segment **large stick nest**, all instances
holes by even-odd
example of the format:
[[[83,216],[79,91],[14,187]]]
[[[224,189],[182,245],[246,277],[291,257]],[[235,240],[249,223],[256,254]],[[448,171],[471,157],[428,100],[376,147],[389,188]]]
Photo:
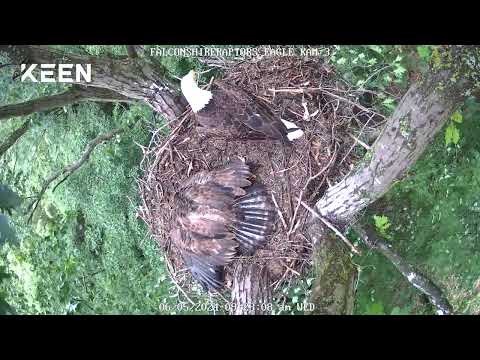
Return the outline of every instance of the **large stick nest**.
[[[168,234],[174,223],[172,216],[173,196],[179,185],[196,172],[217,167],[224,164],[230,159],[239,156],[255,164],[254,175],[271,191],[278,210],[278,220],[275,232],[266,246],[251,257],[238,257],[226,269],[226,288],[231,289],[233,270],[238,262],[254,262],[266,267],[269,272],[273,290],[289,284],[295,277],[300,276],[310,269],[313,246],[304,228],[308,213],[299,203],[298,198],[312,206],[330,185],[347,174],[359,159],[359,153],[355,148],[363,131],[378,124],[374,112],[356,103],[358,93],[349,90],[347,86],[339,80],[333,69],[321,58],[295,57],[272,57],[239,61],[225,65],[223,80],[239,86],[248,91],[269,106],[279,117],[296,123],[304,130],[305,136],[298,140],[290,147],[268,141],[235,141],[206,137],[197,133],[191,113],[187,113],[170,126],[172,130],[167,136],[162,129],[155,129],[150,145],[144,151],[145,155],[141,165],[145,173],[139,183],[140,195],[143,203],[138,213],[148,226],[151,233],[163,250],[172,279],[185,296],[193,291],[198,291],[177,250],[170,242]]]

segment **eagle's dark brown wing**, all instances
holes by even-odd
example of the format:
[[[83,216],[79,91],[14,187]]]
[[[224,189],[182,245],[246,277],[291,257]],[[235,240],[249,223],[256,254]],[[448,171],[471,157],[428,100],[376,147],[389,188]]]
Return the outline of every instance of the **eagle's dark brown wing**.
[[[208,105],[195,115],[199,124],[208,130],[215,131],[221,136],[228,134],[235,136],[258,138],[265,138],[289,142],[287,135],[288,131],[286,127],[278,117],[265,105],[243,90],[220,81],[215,82],[216,87],[212,91],[212,99]]]
[[[180,249],[186,264],[194,276],[202,285],[205,289],[219,288],[222,284],[223,267],[233,260],[239,246],[243,251],[250,253],[264,244],[268,235],[272,232],[275,213],[268,193],[262,185],[256,184],[252,185],[250,180],[251,174],[248,165],[238,160],[231,162],[223,168],[208,172],[201,172],[191,177],[175,196],[176,227],[171,231],[171,237],[176,246]]]
[[[220,273],[220,268],[229,263],[235,254],[238,246],[234,235],[230,230],[234,216],[232,210],[235,198],[245,194],[243,188],[251,184],[248,179],[251,175],[249,167],[240,161],[234,161],[223,168],[208,172],[204,171],[192,176],[176,195],[176,209],[178,229],[174,229],[172,239],[181,250],[186,263],[194,275],[204,288],[219,288],[215,284],[221,284]]]

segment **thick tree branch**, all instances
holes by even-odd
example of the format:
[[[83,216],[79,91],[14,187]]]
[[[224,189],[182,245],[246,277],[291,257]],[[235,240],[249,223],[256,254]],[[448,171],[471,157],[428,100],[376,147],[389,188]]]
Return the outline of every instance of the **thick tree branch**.
[[[29,115],[36,112],[40,112],[73,104],[80,102],[90,101],[101,102],[131,102],[133,100],[109,90],[97,88],[82,88],[77,86],[73,86],[63,93],[43,97],[20,103],[0,106],[0,120],[4,120],[16,117]]]
[[[2,144],[0,144],[0,157],[22,137],[28,130],[31,126],[31,121],[27,120],[17,129],[12,132]]]
[[[416,270],[413,266],[409,264],[400,256],[394,251],[391,245],[387,243],[377,235],[371,226],[362,227],[357,224],[353,227],[365,244],[370,248],[375,250],[385,256],[413,286],[428,297],[431,302],[437,309],[437,313],[441,315],[448,315],[453,313],[452,307],[440,289],[430,280]]]
[[[420,157],[435,135],[443,126],[452,112],[462,103],[464,99],[480,87],[480,51],[478,47],[460,46],[447,46],[442,51],[441,59],[433,64],[430,72],[423,81],[413,84],[401,100],[394,113],[388,120],[383,130],[357,170],[329,188],[313,209],[342,231],[354,219],[357,214],[386,193],[395,181],[401,179],[403,175]],[[334,272],[325,270],[322,266],[316,273],[318,284],[329,284],[318,288],[311,300],[315,303],[317,308],[324,308],[323,299],[327,299],[337,287],[341,286],[336,307],[332,305],[329,313],[344,313],[353,299],[353,293],[348,290],[349,279],[353,279],[354,271],[346,265],[351,261],[348,253],[339,253],[331,259],[327,251],[332,243],[325,238],[323,227],[312,214],[307,221],[307,233],[315,245],[314,257],[326,262],[330,261],[345,270],[342,276],[338,276],[337,283],[331,281]]]
[[[89,160],[91,154],[96,147],[97,146],[102,143],[113,138],[116,135],[125,131],[125,128],[119,128],[108,133],[104,134],[98,136],[90,142],[88,144],[81,158],[73,163],[68,165],[56,172],[46,179],[42,187],[36,200],[30,204],[29,209],[33,208],[28,220],[29,223],[40,202],[42,197],[50,185],[57,179],[62,175],[66,174],[66,176],[56,185],[54,189],[63,182],[73,173],[76,171]]]
[[[452,47],[445,54],[443,60],[446,64],[431,70],[430,75],[422,82],[413,84],[401,100],[394,113],[388,120],[382,132],[365,158],[364,163],[352,174],[348,176],[329,189],[316,205],[316,210],[323,216],[337,223],[346,224],[360,211],[385,194],[389,189],[395,180],[399,180],[410,166],[414,164],[447,120],[449,116],[471,91],[480,85],[480,75],[476,73],[480,57],[478,48],[468,47]]]
[[[96,57],[84,55],[70,54],[40,46],[30,46],[4,45],[0,47],[0,52],[18,64],[25,61],[30,64],[59,63],[91,64],[92,74],[91,82],[81,82],[84,86],[106,89],[130,98],[144,101],[169,120],[176,120],[185,109],[186,102],[179,92],[178,86],[169,78],[166,69],[158,63],[141,57],[121,59],[113,59],[106,57]]]
[[[131,58],[137,58],[138,56],[135,45],[127,45],[126,47],[128,56]]]

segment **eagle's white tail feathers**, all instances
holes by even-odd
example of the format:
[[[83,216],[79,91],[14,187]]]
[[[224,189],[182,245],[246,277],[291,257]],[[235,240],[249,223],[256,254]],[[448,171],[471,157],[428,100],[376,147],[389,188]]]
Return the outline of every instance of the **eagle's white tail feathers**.
[[[292,141],[301,137],[305,134],[304,133],[295,123],[282,119],[280,119],[287,129],[297,129],[293,131],[288,133],[287,136],[290,141]]]

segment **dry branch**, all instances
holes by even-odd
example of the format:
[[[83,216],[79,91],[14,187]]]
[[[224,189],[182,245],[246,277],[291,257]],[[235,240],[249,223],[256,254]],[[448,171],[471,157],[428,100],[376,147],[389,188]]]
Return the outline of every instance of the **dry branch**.
[[[30,222],[40,202],[42,197],[48,188],[51,184],[53,182],[61,176],[65,174],[67,175],[54,187],[53,191],[62,183],[73,173],[89,160],[91,154],[96,147],[97,146],[102,143],[113,138],[116,135],[124,131],[124,128],[120,128],[112,131],[108,133],[100,135],[88,143],[83,154],[81,158],[71,164],[66,166],[53,174],[48,178],[45,181],[37,197],[37,199],[30,204],[29,209],[33,208],[29,217],[28,222]]]
[[[124,96],[109,90],[97,88],[81,88],[76,86],[72,86],[66,91],[62,93],[35,99],[20,103],[0,106],[0,120],[4,120],[15,117],[29,115],[36,112],[40,112],[73,104],[80,102],[90,101],[99,102],[132,102],[132,100]]]
[[[27,132],[31,125],[31,121],[27,120],[17,129],[12,132],[2,144],[0,144],[0,157],[11,147]]]
[[[371,249],[375,250],[387,258],[408,281],[412,286],[427,296],[431,302],[437,309],[437,313],[440,315],[447,315],[452,314],[453,310],[448,300],[443,294],[439,287],[435,285],[432,281],[417,271],[413,266],[408,263],[399,255],[393,250],[392,246],[379,237],[370,226],[362,227],[356,223],[353,227],[355,231],[359,234],[363,242]]]

